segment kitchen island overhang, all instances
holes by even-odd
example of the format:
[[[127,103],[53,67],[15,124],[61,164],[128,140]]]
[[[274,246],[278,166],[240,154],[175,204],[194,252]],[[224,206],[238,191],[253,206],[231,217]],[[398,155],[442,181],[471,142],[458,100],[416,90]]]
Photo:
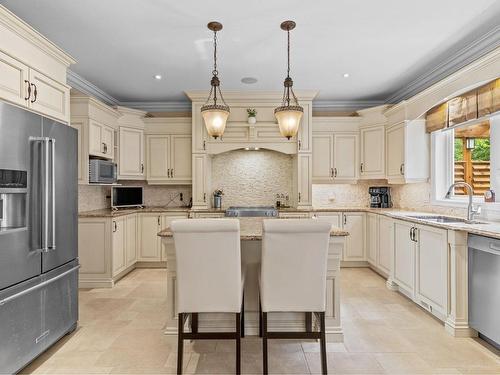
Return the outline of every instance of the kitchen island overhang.
[[[259,295],[258,276],[260,268],[262,236],[262,218],[240,218],[241,257],[242,265],[246,270],[246,280],[244,289],[245,307],[245,335],[258,335],[259,329]],[[326,333],[328,342],[343,342],[343,335],[340,316],[340,262],[345,246],[345,240],[349,233],[341,229],[332,227],[329,244],[327,267],[326,302]],[[173,235],[168,227],[158,233],[161,238],[163,250],[166,255],[167,265],[167,317],[165,329],[165,334],[176,335],[178,326],[176,302],[176,258]],[[305,313],[285,313],[269,313],[268,318],[269,328],[275,331],[305,331],[306,327]],[[219,313],[207,313],[199,315],[199,331],[234,331],[234,320],[231,314]]]

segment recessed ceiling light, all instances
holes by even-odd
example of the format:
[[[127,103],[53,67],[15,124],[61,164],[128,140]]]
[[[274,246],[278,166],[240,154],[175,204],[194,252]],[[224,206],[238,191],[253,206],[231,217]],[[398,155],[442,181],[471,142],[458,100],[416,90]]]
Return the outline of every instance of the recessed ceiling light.
[[[257,82],[258,80],[254,77],[243,77],[241,80],[242,83],[249,84],[253,84]]]
[[[157,80],[161,80],[162,79],[162,75],[158,74],[153,77]]]
[[[349,73],[344,73],[343,76],[345,78],[349,78],[350,74],[349,76]]]

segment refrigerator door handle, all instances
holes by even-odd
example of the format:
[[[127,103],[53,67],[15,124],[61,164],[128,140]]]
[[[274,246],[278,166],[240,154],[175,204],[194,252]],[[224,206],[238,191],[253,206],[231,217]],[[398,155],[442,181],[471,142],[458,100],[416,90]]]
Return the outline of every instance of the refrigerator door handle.
[[[52,210],[51,215],[52,235],[51,244],[49,250],[56,250],[56,203],[55,190],[56,192],[55,185],[56,181],[55,176],[55,160],[56,156],[55,151],[55,139],[51,138],[53,139],[49,139],[49,143],[51,144],[51,169],[50,173],[51,179],[51,195],[52,203],[51,208]]]
[[[43,228],[42,233],[42,249],[45,253],[49,251],[49,187],[50,183],[49,178],[49,156],[50,158],[49,149],[49,138],[44,137],[43,139],[44,151],[43,149],[44,157],[44,173],[43,171],[44,179],[43,206],[43,220],[42,224]]]

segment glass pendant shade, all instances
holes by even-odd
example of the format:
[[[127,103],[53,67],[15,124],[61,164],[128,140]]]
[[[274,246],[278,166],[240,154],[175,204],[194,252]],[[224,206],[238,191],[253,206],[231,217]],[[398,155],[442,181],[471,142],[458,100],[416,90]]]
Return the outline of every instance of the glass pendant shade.
[[[302,117],[303,111],[301,107],[289,106],[291,107],[280,107],[275,110],[275,116],[278,122],[279,127],[281,135],[285,137],[289,140],[297,134]]]
[[[201,108],[201,113],[204,120],[207,131],[210,136],[216,139],[222,136],[224,132],[229,114],[229,108],[224,108],[225,106],[216,105],[218,106],[209,105]]]

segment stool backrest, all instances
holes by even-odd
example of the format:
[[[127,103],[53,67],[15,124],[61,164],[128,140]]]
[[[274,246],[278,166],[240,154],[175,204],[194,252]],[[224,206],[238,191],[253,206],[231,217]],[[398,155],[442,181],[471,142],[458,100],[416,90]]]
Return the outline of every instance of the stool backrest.
[[[177,311],[182,313],[197,312],[239,312],[241,308],[242,293],[240,239],[239,219],[183,219],[172,221],[170,228],[173,233],[176,257]]]
[[[320,312],[325,311],[326,299],[326,276],[328,251],[331,223],[310,219],[274,219],[263,221],[263,231],[261,277],[261,300],[263,312],[300,312],[304,311],[313,312]]]

